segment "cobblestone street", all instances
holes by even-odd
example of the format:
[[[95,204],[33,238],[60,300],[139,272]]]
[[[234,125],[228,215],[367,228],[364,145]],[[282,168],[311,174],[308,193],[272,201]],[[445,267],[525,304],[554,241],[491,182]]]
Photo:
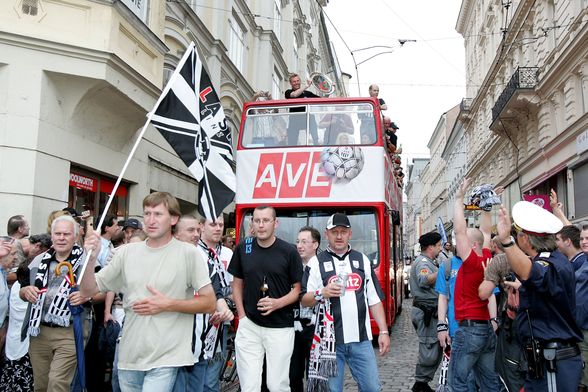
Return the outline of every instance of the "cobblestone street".
[[[418,346],[416,334],[410,320],[410,316],[412,307],[412,298],[404,300],[402,312],[398,315],[391,334],[391,349],[387,356],[383,358],[379,357],[376,350],[376,354],[378,358],[378,365],[381,383],[383,392],[404,392],[409,391],[414,382],[414,371],[418,353]],[[352,378],[349,369],[346,367],[346,374],[345,391],[357,391],[357,387],[355,382]],[[438,379],[437,374],[435,378],[430,384],[431,388],[435,389]]]

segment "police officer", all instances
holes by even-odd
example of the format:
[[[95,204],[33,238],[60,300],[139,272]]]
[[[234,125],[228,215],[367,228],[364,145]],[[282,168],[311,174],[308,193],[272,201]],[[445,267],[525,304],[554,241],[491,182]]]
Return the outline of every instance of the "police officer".
[[[561,230],[563,223],[552,214],[531,202],[521,201],[514,205],[512,213],[517,235],[516,241],[510,234],[511,220],[505,208],[501,207],[497,226],[499,237],[511,267],[521,282],[519,311],[517,315],[517,322],[520,339],[527,358],[528,368],[525,384],[525,392],[541,391],[576,392],[580,383],[582,361],[578,344],[582,339],[581,332],[575,321],[575,284],[573,268],[565,256],[557,250],[554,234]]]
[[[410,280],[410,285],[413,298],[412,323],[416,330],[419,340],[419,354],[415,372],[415,382],[412,388],[412,392],[428,392],[432,390],[428,384],[433,378],[442,357],[442,351],[438,341],[436,328],[438,296],[434,288],[436,283],[438,267],[434,262],[441,250],[441,235],[435,232],[423,234],[419,239],[421,254],[415,260],[411,269]]]

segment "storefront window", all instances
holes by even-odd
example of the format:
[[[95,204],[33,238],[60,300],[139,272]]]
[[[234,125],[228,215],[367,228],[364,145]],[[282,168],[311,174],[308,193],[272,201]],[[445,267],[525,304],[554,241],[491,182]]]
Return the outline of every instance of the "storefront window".
[[[68,206],[73,208],[80,212],[90,210],[92,215],[96,215],[102,211],[115,184],[114,180],[80,169],[74,169],[70,172],[69,191]],[[128,213],[128,183],[121,183],[107,213],[121,217],[126,217]]]
[[[585,196],[588,195],[588,163],[584,163],[584,164],[578,167],[573,171],[574,184],[574,192],[575,212],[574,216],[576,219],[583,218],[588,216],[588,197]]]

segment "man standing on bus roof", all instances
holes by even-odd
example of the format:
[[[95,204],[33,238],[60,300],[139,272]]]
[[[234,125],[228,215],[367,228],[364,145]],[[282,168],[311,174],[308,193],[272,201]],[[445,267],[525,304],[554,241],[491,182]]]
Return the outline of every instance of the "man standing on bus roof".
[[[435,290],[435,285],[437,278],[438,268],[434,261],[441,250],[441,235],[436,232],[432,232],[422,235],[419,239],[421,254],[417,256],[411,269],[410,280],[410,285],[413,298],[412,323],[416,330],[419,340],[419,354],[415,372],[415,382],[412,388],[412,392],[428,392],[433,391],[428,384],[433,379],[442,357],[442,351],[438,341],[436,320],[438,303],[438,296]]]
[[[303,87],[301,84],[301,80],[299,75],[294,73],[289,76],[289,80],[291,87],[285,91],[285,99],[308,98],[320,98],[319,96],[307,90],[312,84],[311,80],[307,80],[307,82]],[[290,118],[288,128],[288,146],[296,146],[298,143],[298,139],[300,131],[306,129],[306,119],[301,115],[292,115]],[[310,133],[315,145],[319,144],[316,121],[312,115],[310,121]],[[290,109],[290,113],[296,113],[305,112],[305,107],[296,107]]]
[[[319,389],[319,384],[326,382],[318,371],[336,363],[335,371],[328,380],[328,386],[331,392],[343,391],[345,361],[347,363],[361,391],[377,392],[381,389],[375,356],[371,343],[372,337],[369,311],[379,327],[379,352],[382,357],[389,351],[390,341],[384,308],[382,302],[383,294],[378,281],[372,270],[370,261],[367,256],[351,248],[349,244],[352,234],[349,218],[344,213],[336,213],[329,218],[325,232],[328,242],[328,248],[310,260],[304,273],[302,305],[309,307],[321,303],[315,324],[315,334],[310,360],[308,384]]]
[[[274,235],[278,224],[275,209],[270,206],[257,206],[253,212],[252,221],[256,237],[248,237],[239,243],[230,262],[228,272],[233,275],[233,297],[240,320],[235,342],[238,375],[243,392],[260,392],[264,354],[267,359],[267,385],[270,391],[275,392],[290,391],[289,382],[289,369],[294,341],[294,325],[293,305],[299,299],[302,273],[302,261],[295,247]]]

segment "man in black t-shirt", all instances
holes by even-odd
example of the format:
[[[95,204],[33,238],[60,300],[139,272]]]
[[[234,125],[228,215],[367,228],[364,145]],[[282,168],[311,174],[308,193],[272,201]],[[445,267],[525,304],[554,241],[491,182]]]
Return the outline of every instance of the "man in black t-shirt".
[[[298,74],[290,74],[289,81],[292,87],[285,91],[285,99],[308,98],[320,98],[317,95],[307,90],[310,86],[312,82],[308,79],[305,86],[301,86],[301,80]],[[288,131],[288,145],[293,146],[298,144],[298,139],[300,130],[306,130],[306,119],[304,115],[296,115],[290,116]],[[312,116],[310,119],[310,130],[311,136],[315,145],[319,144],[316,122]],[[305,113],[305,108],[303,107],[290,108],[290,113]]]
[[[301,287],[302,269],[302,261],[295,247],[275,236],[275,230],[278,224],[275,211],[271,206],[258,206],[253,213],[252,224],[255,230],[255,237],[248,237],[239,243],[230,262],[229,271],[234,277],[233,284],[233,296],[240,321],[235,343],[238,373],[242,392],[260,391],[264,354],[267,358],[267,386],[270,391],[290,391],[289,382],[289,369],[294,340],[293,304],[297,303]]]

